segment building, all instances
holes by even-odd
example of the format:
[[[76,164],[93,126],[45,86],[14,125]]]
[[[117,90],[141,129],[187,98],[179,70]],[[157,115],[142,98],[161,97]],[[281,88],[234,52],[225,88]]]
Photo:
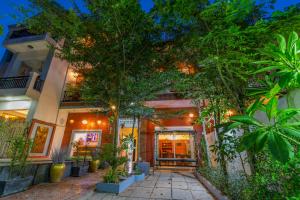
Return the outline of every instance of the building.
[[[43,160],[48,160],[53,149],[67,148],[70,156],[74,153],[72,149],[72,142],[78,141],[82,147],[91,150],[106,143],[112,142],[111,129],[107,115],[95,112],[95,108],[86,106],[80,101],[80,97],[75,94],[68,94],[67,85],[74,84],[78,81],[78,74],[73,71],[69,63],[56,57],[54,50],[48,48],[49,44],[60,45],[47,34],[35,35],[30,33],[23,27],[10,26],[10,31],[4,42],[5,54],[1,62],[0,75],[0,117],[7,120],[14,119],[31,122],[29,134],[34,141],[35,145],[31,153],[31,158]],[[147,119],[141,119],[135,122],[134,134],[136,142],[135,147],[134,160],[141,159],[156,165],[195,166],[197,155],[197,145],[202,133],[206,133],[208,142],[214,143],[212,129],[207,128],[203,130],[201,126],[195,126],[194,121],[198,115],[199,110],[190,99],[182,99],[173,92],[167,92],[146,103],[146,105],[158,111],[168,112],[183,111],[182,114],[169,118],[156,118],[160,123],[160,127]],[[132,132],[133,119],[123,118],[120,121],[119,134],[121,138]]]

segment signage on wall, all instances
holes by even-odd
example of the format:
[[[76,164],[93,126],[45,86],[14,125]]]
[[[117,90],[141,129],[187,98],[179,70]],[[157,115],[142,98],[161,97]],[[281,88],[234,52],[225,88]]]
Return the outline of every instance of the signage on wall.
[[[94,132],[90,132],[92,133],[88,133],[86,138],[86,142],[97,142],[98,140],[98,133]]]

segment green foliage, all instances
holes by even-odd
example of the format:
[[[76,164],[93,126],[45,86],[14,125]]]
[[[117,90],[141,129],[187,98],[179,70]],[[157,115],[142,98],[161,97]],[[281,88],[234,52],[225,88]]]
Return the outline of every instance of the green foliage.
[[[125,149],[124,148],[124,147],[119,148],[115,148],[113,144],[104,144],[102,148],[101,161],[106,161],[111,167],[113,171],[117,171],[116,170],[118,166],[123,164],[127,162],[127,158],[125,157],[116,157],[115,155]]]
[[[257,70],[256,73],[268,72],[272,72],[271,76],[275,82],[275,87],[292,89],[293,88],[299,88],[300,86],[300,40],[296,32],[291,32],[287,41],[283,35],[277,34],[277,39],[278,45],[274,45],[272,44],[268,45],[265,49],[261,51],[263,55],[267,56],[268,60],[265,60],[257,62],[256,63],[261,65],[261,69]]]
[[[26,136],[25,135],[27,132],[26,130],[23,135],[17,136],[13,138],[9,141],[10,144],[8,152],[7,152],[10,159],[10,163],[9,174],[10,178],[13,178],[14,175],[23,177],[24,176],[25,168],[26,167],[28,163],[27,159],[31,151],[33,145],[33,141]]]
[[[109,169],[107,173],[103,176],[103,179],[105,183],[118,183],[119,181],[119,176],[117,172],[115,171],[117,170]]]
[[[51,159],[54,164],[60,164],[65,162],[67,155],[67,149],[62,148],[60,149],[54,149],[51,154]]]
[[[243,193],[246,199],[294,199],[300,198],[300,175],[299,177],[300,169],[300,154],[298,153],[295,157],[285,164],[280,163],[282,162],[274,161],[270,156],[269,158],[268,152],[265,151],[257,155],[260,161],[256,164],[257,171],[254,175],[249,178],[249,182],[248,187],[244,189]]]

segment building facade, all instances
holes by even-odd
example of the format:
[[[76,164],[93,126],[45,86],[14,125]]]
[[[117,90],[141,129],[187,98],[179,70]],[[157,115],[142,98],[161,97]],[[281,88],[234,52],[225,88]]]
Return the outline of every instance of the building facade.
[[[3,44],[6,50],[1,62],[0,75],[0,117],[5,120],[18,120],[30,123],[29,135],[35,143],[30,156],[35,159],[49,160],[51,152],[55,149],[66,148],[70,157],[74,154],[72,143],[78,142],[83,152],[87,150],[92,151],[96,148],[112,142],[111,127],[109,123],[109,116],[96,112],[94,108],[86,106],[81,102],[79,95],[67,93],[67,85],[75,85],[78,80],[78,75],[67,62],[56,57],[56,51],[49,49],[49,45],[59,45],[48,34],[36,35],[29,33],[26,29],[14,26],[10,26],[10,31]],[[190,99],[179,98],[174,92],[169,92],[159,96],[154,100],[146,102],[146,106],[153,108],[158,112],[171,113],[180,111],[181,114],[166,118],[157,117],[158,124],[148,119],[133,120],[125,117],[120,119],[119,134],[120,139],[133,132],[135,137],[135,143],[134,160],[141,160],[149,162],[153,165],[192,166],[196,165],[198,154],[197,147],[201,136],[205,133],[209,142],[215,142],[208,136],[213,134],[214,130],[197,125],[193,122],[198,117],[199,109]]]

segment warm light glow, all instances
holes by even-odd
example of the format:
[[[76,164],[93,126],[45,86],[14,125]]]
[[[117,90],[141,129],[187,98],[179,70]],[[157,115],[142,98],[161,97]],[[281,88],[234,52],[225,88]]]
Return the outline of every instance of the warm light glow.
[[[95,124],[95,122],[91,122],[90,125],[93,127]]]
[[[97,124],[99,125],[103,122],[101,120],[97,120]]]
[[[82,120],[82,124],[86,125],[87,123],[88,125],[88,121],[86,120]]]
[[[235,115],[235,111],[230,109],[231,110],[227,110],[225,114],[225,117],[230,117],[234,115]]]
[[[115,104],[114,106],[113,104],[111,107],[112,110],[115,110],[116,108]]]
[[[189,117],[192,118],[194,117],[194,114],[193,113],[189,113]]]
[[[6,118],[4,119],[9,119],[9,116],[7,115],[3,116]]]
[[[68,122],[71,124],[75,123],[74,122],[74,120],[72,119]]]

